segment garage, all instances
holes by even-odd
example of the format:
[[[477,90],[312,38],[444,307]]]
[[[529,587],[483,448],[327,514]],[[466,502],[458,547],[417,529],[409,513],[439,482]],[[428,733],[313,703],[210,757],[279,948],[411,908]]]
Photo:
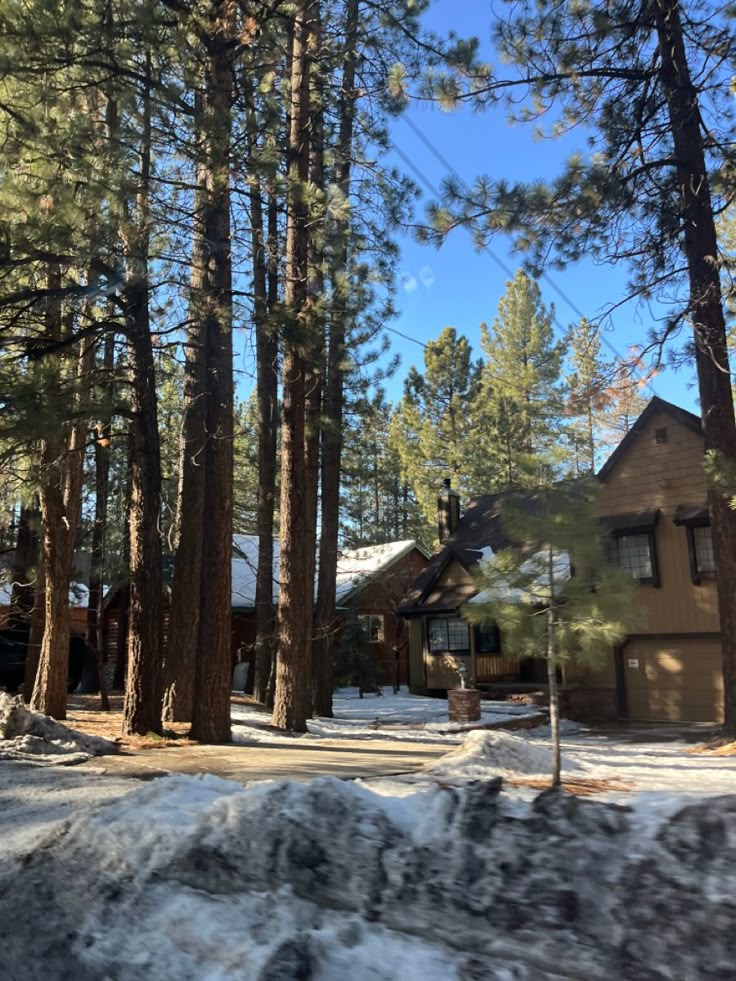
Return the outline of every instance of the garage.
[[[629,718],[636,721],[692,722],[721,722],[723,717],[723,687],[720,640],[716,637],[645,638],[629,640],[623,651],[623,671]]]

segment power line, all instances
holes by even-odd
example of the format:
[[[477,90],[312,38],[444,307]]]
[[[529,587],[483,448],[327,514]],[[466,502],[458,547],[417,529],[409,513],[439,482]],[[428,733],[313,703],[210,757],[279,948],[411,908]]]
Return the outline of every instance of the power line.
[[[461,185],[465,186],[465,182],[455,167],[437,148],[434,144],[405,113],[398,117],[403,120],[426,148]],[[431,193],[439,199],[441,194],[434,184],[408,156],[394,144],[393,149]],[[559,285],[544,271],[541,276],[573,311],[579,319],[585,319],[585,315],[579,307]],[[626,360],[600,329],[600,324],[595,324],[595,330],[602,341],[622,364]],[[491,248],[486,248],[486,252],[501,269],[512,279],[514,274],[510,267],[497,256]],[[565,330],[555,316],[555,322],[559,330],[564,334]],[[656,394],[654,387],[649,380],[648,387]]]

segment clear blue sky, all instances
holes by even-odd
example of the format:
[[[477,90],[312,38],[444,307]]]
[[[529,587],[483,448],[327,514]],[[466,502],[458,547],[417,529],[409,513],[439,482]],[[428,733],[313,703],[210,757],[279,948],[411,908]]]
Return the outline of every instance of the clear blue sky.
[[[476,251],[468,231],[454,231],[440,249],[416,243],[410,234],[400,236],[402,281],[396,301],[401,316],[389,326],[423,343],[437,337],[444,326],[451,325],[467,336],[479,354],[479,323],[492,321],[508,277],[501,264],[514,271],[521,263],[511,252],[509,238],[501,236],[494,241],[491,254]],[[413,103],[405,115],[464,181],[470,182],[482,173],[495,178],[539,179],[553,175],[567,154],[584,149],[584,132],[567,136],[563,144],[556,141],[534,141],[530,127],[508,126],[502,109],[479,114],[466,106],[448,113],[425,103]],[[584,261],[562,272],[550,271],[549,277],[590,320],[625,296],[626,270]],[[489,0],[434,0],[425,20],[426,26],[441,35],[453,30],[460,36],[478,35],[484,45],[484,57],[493,60],[490,44],[491,6]],[[447,170],[403,117],[392,125],[392,139],[402,154],[391,156],[421,187],[424,199],[418,203],[418,217],[432,194],[415,173],[419,171],[428,183],[438,188]],[[658,311],[630,303],[616,311],[602,337],[623,356],[633,344],[644,342]],[[652,393],[698,411],[692,370],[665,370],[654,379]],[[389,398],[400,398],[402,381],[411,363],[421,365],[423,353],[419,346],[392,333],[392,350],[401,354],[402,363],[395,377],[386,386]],[[577,313],[555,290],[550,282],[541,282],[545,302],[555,304],[557,322],[563,327],[579,319]],[[410,169],[402,157],[408,157],[416,170]]]

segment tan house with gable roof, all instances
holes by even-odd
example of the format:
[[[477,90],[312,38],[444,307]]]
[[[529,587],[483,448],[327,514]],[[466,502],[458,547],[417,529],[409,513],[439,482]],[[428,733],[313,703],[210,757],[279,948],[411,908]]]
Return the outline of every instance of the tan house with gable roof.
[[[718,609],[706,493],[700,418],[660,398],[654,398],[598,474],[602,486],[599,501],[601,518],[610,533],[612,557],[638,579],[637,602],[642,611],[642,625],[618,649],[608,652],[601,668],[593,672],[573,668],[566,677],[568,700],[582,715],[658,721],[719,721],[722,716],[721,652]],[[476,591],[472,572],[490,548],[494,552],[509,544],[503,529],[503,495],[487,495],[470,502],[461,516],[456,493],[446,486],[439,500],[442,544],[414,585],[411,596],[401,611],[409,622],[411,683],[414,692],[453,688],[458,681],[457,666],[461,660],[478,686],[500,691],[505,687],[542,682],[542,661],[514,664],[503,659],[503,638],[496,632],[469,628],[460,616],[460,608]]]

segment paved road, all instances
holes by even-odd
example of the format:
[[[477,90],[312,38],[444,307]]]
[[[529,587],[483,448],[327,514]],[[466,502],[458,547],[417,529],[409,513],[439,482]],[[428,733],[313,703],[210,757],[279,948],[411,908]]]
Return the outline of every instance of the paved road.
[[[112,756],[93,759],[81,767],[112,775],[148,779],[170,772],[196,773],[205,772],[227,779],[243,782],[267,779],[289,779],[305,782],[319,776],[334,776],[340,778],[370,777],[413,772],[447,752],[450,747],[439,743],[412,743],[393,740],[295,739],[270,743],[261,742],[245,745],[163,747],[159,749],[132,750]]]

